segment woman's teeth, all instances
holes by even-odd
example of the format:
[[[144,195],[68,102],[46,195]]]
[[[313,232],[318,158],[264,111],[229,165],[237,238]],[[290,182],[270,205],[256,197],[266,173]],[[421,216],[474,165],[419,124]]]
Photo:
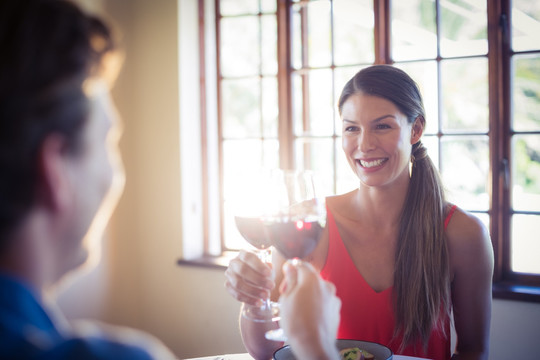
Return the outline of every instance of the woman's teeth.
[[[367,168],[375,167],[381,165],[384,161],[385,163],[386,159],[377,159],[379,160],[375,160],[369,161],[359,160],[361,166]]]

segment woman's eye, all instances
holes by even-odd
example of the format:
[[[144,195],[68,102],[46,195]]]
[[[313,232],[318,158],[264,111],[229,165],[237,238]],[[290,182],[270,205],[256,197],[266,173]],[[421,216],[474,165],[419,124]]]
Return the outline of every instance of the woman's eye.
[[[352,132],[357,131],[358,128],[355,126],[349,126],[345,128],[345,132]]]
[[[390,127],[389,125],[385,124],[377,124],[376,127],[376,129],[389,129]]]

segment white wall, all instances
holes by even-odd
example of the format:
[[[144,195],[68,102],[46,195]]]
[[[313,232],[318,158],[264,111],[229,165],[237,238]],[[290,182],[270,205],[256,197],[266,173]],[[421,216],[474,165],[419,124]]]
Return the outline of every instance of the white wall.
[[[118,324],[138,327],[159,337],[181,358],[233,352],[244,352],[237,326],[238,304],[225,293],[223,270],[181,267],[175,263],[182,254],[181,192],[182,177],[189,177],[190,173],[181,173],[180,163],[178,43],[177,15],[178,8],[193,9],[191,0],[101,0],[104,10],[122,30],[127,59],[114,92],[114,96],[126,127],[122,147],[127,175],[126,190],[111,224],[104,253],[104,262],[98,269],[83,277],[84,283],[75,285],[67,289],[60,298],[60,304],[70,318],[92,317]],[[495,300],[493,308],[491,352],[490,358],[495,360],[539,358],[540,350],[540,304]],[[187,27],[196,24],[197,16],[194,12],[191,24],[180,24]],[[181,20],[189,22],[190,16],[184,16]],[[193,93],[198,91],[194,83]],[[193,42],[198,40],[193,33]]]

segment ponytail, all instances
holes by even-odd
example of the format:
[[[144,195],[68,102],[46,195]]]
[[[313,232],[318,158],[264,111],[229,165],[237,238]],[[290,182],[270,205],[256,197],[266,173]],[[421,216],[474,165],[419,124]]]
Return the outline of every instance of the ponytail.
[[[411,157],[412,166],[411,179],[400,221],[394,279],[394,312],[396,320],[395,336],[403,335],[403,348],[419,340],[426,346],[431,333],[434,328],[444,329],[442,321],[450,314],[450,283],[448,250],[444,235],[444,223],[445,203],[443,187],[438,172],[427,153],[426,149],[420,141],[413,145]]]

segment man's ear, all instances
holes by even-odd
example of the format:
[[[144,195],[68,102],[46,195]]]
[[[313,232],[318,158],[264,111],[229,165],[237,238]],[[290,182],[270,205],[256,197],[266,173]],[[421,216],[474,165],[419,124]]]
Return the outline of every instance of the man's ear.
[[[65,138],[59,135],[49,135],[41,145],[38,156],[39,167],[38,200],[42,205],[54,211],[60,210],[66,208],[70,202],[71,184],[69,172],[68,156],[66,150],[66,142]]]
[[[422,116],[418,116],[415,120],[412,125],[411,134],[411,144],[413,144],[417,143],[420,139],[423,133],[425,125],[425,120]]]

